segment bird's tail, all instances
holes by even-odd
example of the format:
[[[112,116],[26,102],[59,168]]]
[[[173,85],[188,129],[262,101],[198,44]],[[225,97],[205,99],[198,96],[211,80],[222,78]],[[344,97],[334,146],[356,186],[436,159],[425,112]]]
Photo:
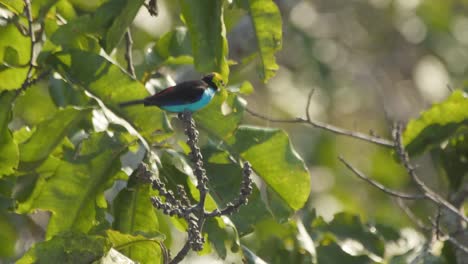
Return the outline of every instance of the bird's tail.
[[[142,104],[146,101],[144,99],[140,99],[138,100],[134,100],[120,103],[119,106],[121,107],[125,107],[133,105]]]

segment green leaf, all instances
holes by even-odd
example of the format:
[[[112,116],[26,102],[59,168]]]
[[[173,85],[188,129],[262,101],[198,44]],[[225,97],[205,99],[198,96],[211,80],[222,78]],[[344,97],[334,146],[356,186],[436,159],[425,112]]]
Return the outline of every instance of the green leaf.
[[[466,132],[455,135],[448,140],[447,144],[442,147],[438,149],[433,150],[433,154],[440,160],[440,164],[448,179],[449,185],[452,192],[457,192],[462,185],[463,180],[468,174],[468,132],[464,131]]]
[[[425,111],[416,119],[409,122],[403,134],[403,142],[409,154],[413,155],[421,153],[430,148],[441,143],[453,134],[459,128],[468,124],[468,99],[466,94],[462,91],[455,91],[451,96],[441,103],[433,105],[430,109]]]
[[[60,110],[51,118],[39,124],[34,134],[25,142],[19,145],[20,153],[20,169],[31,169],[43,162],[56,147],[60,144],[70,131],[71,131],[75,128],[76,124],[86,117],[90,115],[92,109],[80,110],[73,108],[65,108]]]
[[[242,173],[242,169],[239,165],[232,162],[229,158],[229,153],[218,151],[212,148],[205,148],[203,151],[204,162],[209,180],[210,193],[216,202],[219,209],[225,208],[226,204],[232,201],[239,196]],[[248,197],[248,204],[241,206],[239,211],[230,217],[234,223],[241,237],[253,231],[256,224],[261,221],[272,217],[272,213],[268,211],[268,205],[261,199],[259,189],[254,185],[253,193]]]
[[[110,242],[106,238],[99,236],[91,236],[78,232],[69,231],[57,235],[50,240],[34,244],[32,248],[20,259],[15,263],[20,264],[30,264],[34,263],[38,264],[55,263],[93,263],[103,257],[111,248]]]
[[[9,122],[11,121],[12,113],[12,103],[15,98],[15,92],[4,92],[0,94],[0,156],[0,178],[5,175],[12,174],[18,166],[19,158],[19,154],[18,147],[14,140],[11,132],[8,127]]]
[[[28,213],[37,209],[48,210],[52,212],[47,231],[47,239],[62,231],[69,230],[89,231],[97,223],[96,216],[97,208],[105,208],[107,204],[104,196],[104,191],[109,188],[117,178],[121,167],[119,157],[127,147],[115,138],[111,138],[104,133],[95,133],[81,143],[80,151],[76,153],[66,153],[64,160],[57,160],[58,165],[55,169],[43,174],[36,184],[33,194],[25,201],[19,204],[17,211],[21,213]]]
[[[21,0],[0,0],[0,5],[2,5],[14,13],[18,15],[22,13],[24,8],[24,2]]]
[[[26,66],[28,64],[30,56],[30,50],[31,44],[30,39],[22,34],[14,24],[10,23],[4,25],[0,25],[0,81],[0,92],[3,90],[11,90],[20,88],[24,80],[25,80],[28,69]],[[16,68],[12,66],[21,66],[25,66]]]
[[[200,72],[206,73],[214,71],[221,73],[226,80],[229,73],[229,69],[227,61],[228,47],[223,19],[223,1],[213,0],[201,0],[197,1],[187,0],[180,0],[183,18],[189,30],[191,38],[193,55],[196,69]]]
[[[120,191],[113,204],[114,219],[113,228],[121,232],[113,231],[106,231],[115,248],[133,260],[143,263],[160,263],[161,254],[161,250],[158,242],[163,241],[164,236],[156,232],[159,230],[158,219],[152,205],[150,198],[150,192],[151,186],[147,184],[136,183],[137,179],[131,178],[128,187]],[[148,235],[157,233],[155,236]]]
[[[164,240],[164,236],[160,234],[158,235],[151,236],[147,234],[138,234],[134,235],[126,234],[113,230],[107,230],[106,233],[114,248],[124,253],[127,257],[140,263],[161,263],[161,256],[160,243]],[[146,208],[149,212],[148,208]]]
[[[361,222],[359,217],[348,213],[339,213],[334,216],[333,220],[329,223],[324,222],[322,218],[316,218],[312,224],[312,229],[315,232],[329,232],[340,241],[344,241],[350,239],[357,241],[367,250],[378,256],[383,257],[384,253],[384,240],[375,232],[371,231],[370,227],[365,225]]]
[[[224,139],[232,135],[239,125],[242,119],[246,102],[239,97],[233,94],[229,94],[226,100],[223,100],[223,97],[219,95],[214,97],[208,106],[195,113],[194,116],[197,126],[206,130],[211,135],[219,139]],[[223,113],[224,108],[227,112]]]
[[[71,82],[79,85],[99,99],[112,111],[129,122],[138,132],[150,142],[156,141],[160,141],[171,135],[172,131],[166,115],[163,111],[156,107],[150,107],[136,106],[123,108],[119,107],[119,103],[130,100],[145,98],[148,94],[143,84],[133,79],[127,74],[122,71],[121,68],[102,57],[93,53],[75,50],[69,52],[56,54],[50,57],[52,66],[62,74]]]
[[[4,212],[0,213],[0,231],[1,229],[0,236],[0,258],[3,257],[13,257],[15,253],[15,245],[17,238],[17,232],[15,227],[13,223],[14,219],[9,218]]]
[[[106,4],[106,10],[118,9],[115,16],[112,20],[110,27],[106,27],[107,31],[105,36],[104,49],[109,53],[115,48],[122,38],[127,29],[133,21],[139,9],[145,1],[143,0],[135,0],[131,1],[123,0],[112,0],[112,6]]]
[[[191,40],[186,27],[178,27],[173,30],[163,35],[155,44],[145,55],[146,64],[145,67],[150,68],[146,70],[150,72],[164,65],[170,64],[174,65],[183,64],[193,64],[193,59],[191,53]]]
[[[276,64],[275,53],[282,49],[282,22],[281,15],[277,6],[272,0],[247,0],[247,6],[252,22],[257,41],[261,64],[260,65],[260,78],[265,82],[275,75],[277,70],[279,69],[278,65]]]
[[[310,177],[305,164],[293,148],[286,133],[278,129],[268,129],[249,126],[240,126],[233,137],[229,138],[227,141],[230,146],[229,151],[239,154],[240,157],[250,162],[256,174],[262,178],[272,190],[276,192],[282,200],[288,204],[292,209],[297,210],[301,208],[307,200],[310,192]]]
[[[51,40],[55,45],[62,46],[62,48],[72,48],[89,51],[93,51],[99,54],[99,46],[98,39],[100,39],[106,52],[110,53],[117,45],[132,22],[144,0],[129,1],[123,0],[111,0],[100,6],[94,13],[80,16],[59,27],[57,31],[51,36]],[[45,50],[52,50],[48,46]]]
[[[58,109],[54,104],[48,91],[47,87],[45,87],[44,83],[38,83],[28,88],[25,93],[21,94],[15,101],[13,112],[14,119],[18,119],[27,126],[34,127],[55,115]]]

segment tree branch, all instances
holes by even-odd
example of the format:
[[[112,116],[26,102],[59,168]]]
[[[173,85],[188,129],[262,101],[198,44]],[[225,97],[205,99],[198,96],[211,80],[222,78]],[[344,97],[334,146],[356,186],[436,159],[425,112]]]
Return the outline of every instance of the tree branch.
[[[358,132],[353,131],[338,127],[325,123],[314,120],[311,118],[309,109],[311,104],[311,99],[313,95],[314,91],[313,89],[309,94],[305,111],[306,115],[306,119],[302,118],[288,119],[282,119],[272,118],[255,112],[247,108],[245,110],[250,114],[258,118],[272,122],[283,123],[297,123],[304,124],[327,131],[337,134],[355,138],[361,140],[377,144],[382,146],[389,147],[394,147],[394,143],[392,141],[378,137],[373,136]]]
[[[419,178],[410,162],[409,156],[404,147],[402,140],[402,124],[396,123],[392,134],[394,138],[395,145],[395,149],[403,165],[410,176],[420,190],[425,196],[425,197],[433,202],[438,205],[450,211],[457,216],[463,221],[468,223],[468,218],[460,212],[460,211],[447,201],[431,189]]]
[[[384,185],[368,177],[364,174],[355,168],[340,156],[339,159],[341,162],[357,176],[361,179],[365,181],[383,192],[387,194],[398,198],[411,200],[422,199],[426,198],[424,194],[409,194],[393,190],[384,186]]]

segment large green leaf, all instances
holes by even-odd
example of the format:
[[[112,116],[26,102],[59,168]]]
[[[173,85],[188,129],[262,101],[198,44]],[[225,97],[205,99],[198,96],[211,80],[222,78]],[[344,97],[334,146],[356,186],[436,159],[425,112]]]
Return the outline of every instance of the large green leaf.
[[[113,230],[107,230],[106,233],[114,248],[120,251],[125,253],[125,255],[133,260],[138,261],[138,263],[161,263],[160,244],[164,237],[161,235],[157,235],[148,237],[148,234],[142,235],[143,234],[134,235],[126,234]]]
[[[260,77],[265,82],[276,74],[276,72],[279,68],[276,63],[275,54],[278,51],[282,49],[282,21],[280,12],[273,0],[244,0],[250,15],[256,36],[261,64],[260,65]]]
[[[232,161],[229,157],[229,153],[218,151],[212,148],[204,148],[203,153],[205,167],[209,181],[210,194],[216,202],[219,209],[225,208],[226,204],[232,201],[239,196],[242,174],[242,168],[237,164]],[[234,223],[241,237],[253,231],[255,225],[261,221],[272,217],[272,213],[267,210],[268,206],[261,198],[258,188],[254,185],[253,193],[248,197],[248,204],[241,206],[239,211],[230,217]]]
[[[278,129],[270,129],[248,126],[240,126],[232,138],[228,138],[229,151],[237,154],[245,160],[250,162],[256,174],[260,176],[272,190],[276,192],[282,200],[294,210],[298,210],[304,205],[308,198],[310,190],[310,177],[305,164],[293,148],[286,133]]]
[[[47,120],[54,116],[58,110],[53,101],[49,93],[47,87],[41,82],[31,86],[15,100],[13,115],[14,119],[20,120],[25,126],[34,127]]]
[[[462,91],[455,91],[451,96],[441,103],[433,105],[430,109],[425,111],[416,119],[409,122],[403,135],[403,142],[406,147],[406,149],[410,155],[418,154],[442,142],[452,135],[457,129],[468,124],[468,99],[466,94]]]
[[[150,107],[136,106],[123,108],[119,107],[119,103],[129,100],[140,99],[148,96],[148,93],[141,83],[133,79],[120,68],[99,55],[88,52],[76,50],[64,53],[58,53],[49,58],[53,67],[54,67],[70,81],[81,86],[100,100],[111,110],[132,124],[135,129],[144,137],[149,141],[159,141],[168,137],[172,131],[165,113],[157,107]]]
[[[19,159],[18,145],[14,142],[12,134],[8,127],[9,122],[11,121],[12,113],[12,103],[15,98],[14,92],[4,92],[0,94],[0,156],[0,178],[5,175],[13,173],[18,164]]]
[[[152,239],[155,237],[150,234],[156,234],[159,229],[158,220],[150,199],[150,184],[145,184],[137,183],[135,179],[131,178],[129,186],[121,191],[114,201],[113,206],[114,217],[113,228],[125,234],[121,234],[107,233],[115,239],[112,239],[115,248],[133,260],[143,263],[160,263],[161,251],[158,241],[162,241],[160,234],[158,240]],[[117,237],[120,237],[119,242],[115,242]],[[127,244],[126,248],[121,246]],[[141,242],[151,242],[149,243],[139,243]],[[127,237],[124,240],[122,236]]]
[[[80,110],[69,107],[58,111],[53,117],[39,124],[34,134],[25,142],[19,145],[20,153],[20,168],[25,169],[30,169],[38,165],[46,159],[49,155],[62,141],[67,135],[76,125],[80,121],[91,113],[91,109]]]
[[[104,257],[111,247],[111,243],[104,237],[100,236],[91,236],[78,232],[64,232],[47,241],[37,243],[20,259],[15,263],[20,264],[30,264],[34,263],[38,264],[55,263],[93,263]]]
[[[7,23],[6,25],[0,25],[0,81],[0,92],[3,90],[19,89],[25,79],[28,70],[27,65],[29,61],[31,44],[30,39],[22,34],[15,25],[11,23]]]
[[[192,51],[194,58],[195,66],[198,71],[206,73],[214,71],[221,73],[227,79],[229,73],[229,69],[227,61],[228,47],[223,19],[223,1],[213,0],[200,0],[196,1],[188,0],[180,0],[183,17],[190,33],[192,45]]]
[[[0,4],[16,14],[20,14],[23,12],[24,6],[24,2],[21,0],[0,0]]]
[[[95,133],[81,143],[80,151],[76,153],[68,153],[64,160],[57,161],[58,165],[56,169],[52,171],[48,177],[41,177],[36,184],[33,194],[25,201],[20,203],[17,210],[21,213],[27,213],[37,209],[48,210],[52,212],[47,231],[48,238],[62,231],[69,230],[89,231],[97,223],[96,212],[98,208],[105,208],[107,204],[104,197],[104,191],[111,186],[118,176],[121,167],[119,157],[127,147],[116,138],[111,138],[104,133]]]

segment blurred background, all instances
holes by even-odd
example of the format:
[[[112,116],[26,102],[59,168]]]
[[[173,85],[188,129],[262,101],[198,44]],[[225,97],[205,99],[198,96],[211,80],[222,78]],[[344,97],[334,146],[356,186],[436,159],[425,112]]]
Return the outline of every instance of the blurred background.
[[[304,117],[308,93],[314,88],[310,112],[313,119],[353,130],[389,138],[391,126],[394,121],[406,121],[417,116],[420,111],[447,97],[451,89],[463,88],[468,65],[468,0],[300,0],[277,0],[283,19],[283,49],[278,53],[277,60],[280,67],[275,77],[265,84],[258,78],[255,61],[248,58],[256,49],[256,41],[249,18],[236,8],[226,8],[225,18],[229,43],[229,58],[237,63],[231,67],[230,84],[236,86],[248,79],[253,85],[255,92],[245,97],[250,110],[272,117],[287,118]],[[244,123],[272,127],[280,127],[287,130],[294,145],[306,162],[311,172],[312,184],[309,207],[316,208],[318,214],[329,220],[335,212],[344,211],[360,215],[366,221],[376,221],[398,226],[405,226],[411,224],[391,198],[358,179],[337,160],[340,155],[371,177],[395,189],[411,189],[409,178],[406,173],[395,161],[389,149],[302,125],[296,124],[272,123],[246,114]],[[184,26],[179,17],[179,6],[173,1],[158,0],[159,16],[151,17],[146,10],[142,9],[136,19],[133,30],[135,64],[143,63],[145,54],[154,39],[175,27]],[[439,190],[445,189],[446,182],[438,176],[428,155],[414,160],[429,186]],[[162,68],[161,72],[168,73],[176,79],[184,79],[198,75],[190,65],[176,68]],[[426,208],[414,203],[414,209],[423,213],[435,208]],[[126,65],[122,54],[121,63]]]

